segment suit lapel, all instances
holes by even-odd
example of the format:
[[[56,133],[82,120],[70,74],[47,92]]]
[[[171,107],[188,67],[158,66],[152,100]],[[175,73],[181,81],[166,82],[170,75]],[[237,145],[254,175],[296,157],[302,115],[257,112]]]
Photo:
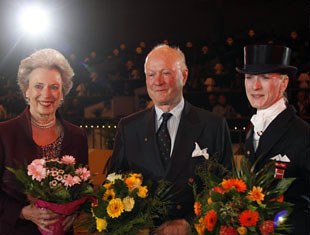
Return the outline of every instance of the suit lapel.
[[[286,133],[288,124],[292,117],[292,109],[288,108],[281,113],[272,121],[263,134],[260,138],[259,144],[255,156],[260,156],[264,155],[266,157],[275,144],[279,141],[282,136]]]
[[[160,157],[159,151],[157,145],[156,134],[155,121],[155,117],[156,115],[154,107],[152,107],[145,117],[146,125],[141,125],[141,130],[143,134],[144,154],[144,156],[149,156],[147,157],[152,158],[151,162],[156,162],[153,167],[157,168],[155,167],[159,166],[157,170],[163,173],[164,171],[164,167]]]
[[[193,110],[191,105],[185,101],[185,103],[181,118],[177,132],[173,150],[171,158],[170,164],[168,168],[169,175],[177,175],[177,169],[182,169],[182,167],[173,167],[179,164],[184,164],[184,162],[188,162],[188,158],[191,157],[191,154],[195,147],[194,143],[198,138],[202,130],[199,119],[197,115]]]

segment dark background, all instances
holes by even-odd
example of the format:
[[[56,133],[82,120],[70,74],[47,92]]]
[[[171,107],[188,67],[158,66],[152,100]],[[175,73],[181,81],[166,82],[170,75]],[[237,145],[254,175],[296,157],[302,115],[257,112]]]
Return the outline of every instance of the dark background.
[[[16,71],[20,59],[37,49],[45,47],[52,47],[60,50],[65,53],[75,52],[82,56],[92,50],[96,50],[103,54],[109,52],[123,42],[130,46],[135,46],[139,42],[155,43],[166,39],[180,43],[187,40],[191,40],[195,42],[201,42],[224,43],[226,34],[232,34],[238,37],[243,37],[247,32],[249,28],[254,28],[257,34],[268,34],[278,37],[288,37],[291,30],[297,30],[302,37],[308,37],[309,29],[309,0],[262,0],[258,1],[244,0],[158,0],[154,1],[144,0],[43,0],[39,1],[15,0],[0,0],[0,71]],[[17,12],[21,6],[33,2],[38,2],[47,6],[51,13],[54,23],[50,33],[41,38],[30,39],[21,33],[16,23]]]

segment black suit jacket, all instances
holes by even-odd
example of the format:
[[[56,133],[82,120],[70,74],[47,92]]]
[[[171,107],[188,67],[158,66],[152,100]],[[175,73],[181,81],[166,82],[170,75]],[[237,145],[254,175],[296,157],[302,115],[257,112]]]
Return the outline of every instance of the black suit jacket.
[[[33,140],[31,126],[29,108],[27,107],[21,115],[11,120],[0,123],[0,235],[22,235],[27,234],[32,235],[41,234],[34,223],[26,220],[19,219],[19,217],[21,210],[25,205],[29,204],[22,189],[18,187],[15,176],[5,168],[10,167],[16,168],[18,163],[21,164],[28,164],[36,158],[37,149],[38,147]],[[57,114],[57,118],[62,123],[64,134],[60,155],[71,155],[75,157],[77,162],[83,164],[87,164],[88,160],[88,146],[86,133],[80,128],[64,120]]]
[[[310,128],[309,124],[305,122],[297,116],[293,107],[289,106],[272,121],[260,138],[259,144],[256,153],[254,150],[252,142],[253,138],[253,129],[251,129],[247,136],[245,145],[246,149],[246,154],[252,162],[258,157],[262,157],[258,163],[257,168],[260,168],[273,157],[279,154],[287,156],[290,160],[285,171],[284,177],[296,177],[296,179],[288,190],[285,195],[285,200],[289,201],[295,204],[294,210],[291,216],[290,222],[293,223],[295,229],[292,234],[301,235],[310,234],[310,228],[309,224],[310,219],[309,212],[309,204],[304,197],[308,197],[310,200]]]
[[[187,102],[185,102],[176,136],[175,142],[170,161],[165,169],[161,161],[157,146],[155,126],[155,111],[154,107],[126,117],[120,120],[115,140],[114,150],[108,166],[108,173],[123,171],[132,171],[142,173],[144,177],[155,181],[161,179],[165,179],[176,183],[184,188],[186,192],[183,199],[187,202],[186,208],[182,213],[181,217],[192,211],[193,205],[192,190],[188,185],[189,179],[194,177],[194,171],[197,164],[204,160],[203,156],[196,158],[192,158],[192,153],[195,148],[195,142],[197,142],[201,148],[208,148],[208,152],[211,158],[217,158],[217,161],[229,168],[231,167],[232,151],[229,130],[225,119],[216,116],[208,111],[193,106]]]

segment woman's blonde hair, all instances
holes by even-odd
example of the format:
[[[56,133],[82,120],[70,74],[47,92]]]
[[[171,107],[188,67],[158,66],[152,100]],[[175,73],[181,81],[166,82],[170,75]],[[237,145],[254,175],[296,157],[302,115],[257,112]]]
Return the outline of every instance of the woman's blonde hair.
[[[73,85],[72,78],[74,74],[73,70],[68,61],[60,52],[54,49],[46,48],[48,49],[42,49],[35,52],[28,57],[22,60],[19,66],[17,80],[17,82],[25,99],[25,93],[29,86],[29,76],[32,71],[38,68],[56,69],[60,72],[62,80],[63,86],[62,84],[62,89],[64,96],[69,93]]]

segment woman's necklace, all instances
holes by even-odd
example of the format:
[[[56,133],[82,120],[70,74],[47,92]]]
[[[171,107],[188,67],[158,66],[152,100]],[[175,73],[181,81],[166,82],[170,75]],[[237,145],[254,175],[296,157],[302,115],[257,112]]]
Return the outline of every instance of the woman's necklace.
[[[38,128],[45,129],[51,128],[52,127],[56,124],[56,120],[55,118],[51,121],[45,124],[43,124],[39,123],[32,118],[31,121],[32,125]]]

